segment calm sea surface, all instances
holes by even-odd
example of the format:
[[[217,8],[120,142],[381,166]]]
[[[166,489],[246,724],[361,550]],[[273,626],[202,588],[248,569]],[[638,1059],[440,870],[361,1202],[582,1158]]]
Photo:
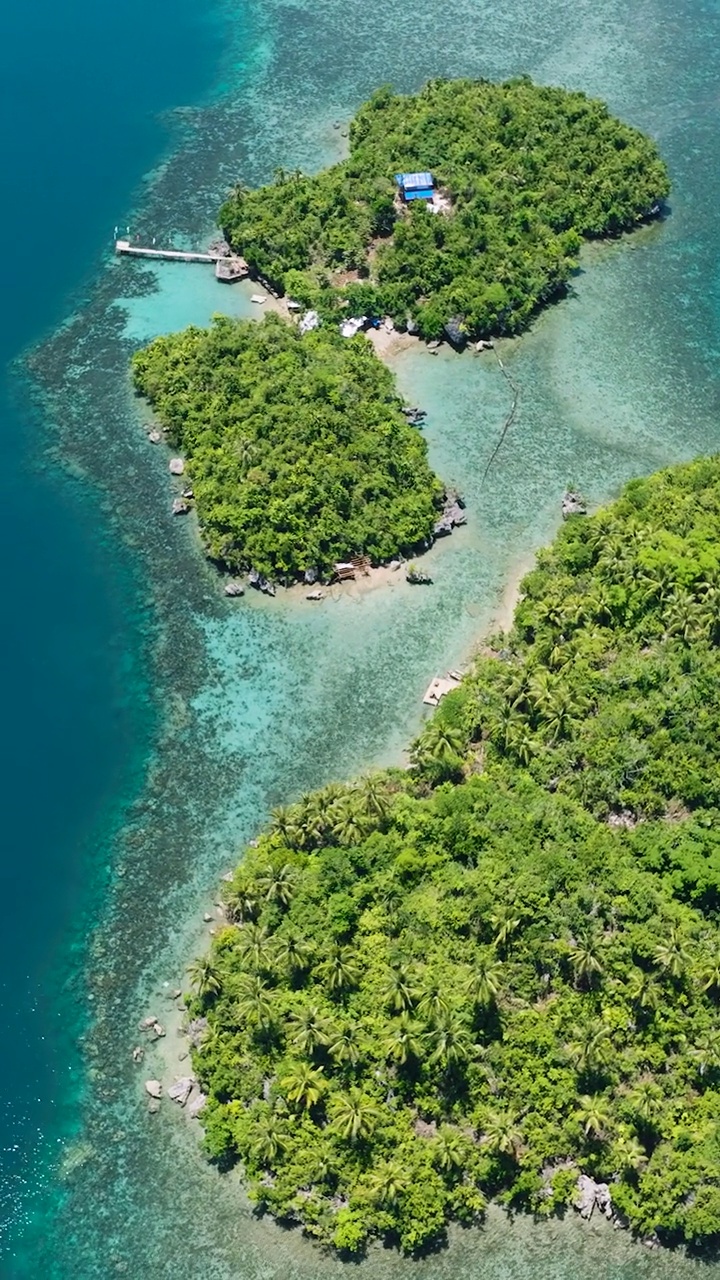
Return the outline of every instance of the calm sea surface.
[[[431,676],[462,661],[491,621],[507,578],[557,526],[561,490],[571,480],[601,502],[628,477],[719,446],[720,12],[696,0],[461,0],[443,8],[434,0],[256,0],[244,7],[130,3],[115,11],[80,0],[62,8],[33,0],[14,16],[0,12],[4,167],[2,344],[7,369],[2,402],[4,485],[3,727],[0,976],[4,1053],[0,1117],[0,1276],[62,1280],[149,1275],[177,1280],[302,1280],[348,1273],[298,1238],[250,1215],[236,1179],[220,1179],[198,1156],[197,1136],[177,1113],[148,1117],[142,1090],[144,1075],[170,1070],[176,1045],[170,997],[203,933],[219,877],[274,803],[328,778],[397,757],[421,721],[421,694]],[[224,309],[250,314],[249,290],[218,287],[203,266],[147,268],[110,257],[113,227],[190,245],[206,238],[219,197],[232,181],[261,182],[278,165],[318,166],[339,153],[344,118],[382,80],[410,90],[432,74],[503,76],[519,72],[603,95],[617,112],[656,135],[672,167],[672,217],[620,244],[588,253],[573,295],[503,353],[522,392],[520,414],[485,484],[481,479],[507,410],[507,389],[492,358],[408,351],[395,362],[402,390],[429,411],[427,431],[435,468],[468,497],[469,527],[432,553],[433,591],[393,588],[312,607],[254,600],[226,602],[196,548],[191,524],[171,518],[166,456],[147,443],[127,377],[127,359],[137,342]],[[454,1280],[632,1280],[720,1273],[720,1266],[648,1252],[598,1225],[510,1223],[493,1213],[484,1232],[455,1232],[449,1249],[416,1265],[378,1251],[360,1271],[367,1276]],[[170,1033],[139,1073],[130,1060],[138,1020],[150,1011],[168,1022]]]

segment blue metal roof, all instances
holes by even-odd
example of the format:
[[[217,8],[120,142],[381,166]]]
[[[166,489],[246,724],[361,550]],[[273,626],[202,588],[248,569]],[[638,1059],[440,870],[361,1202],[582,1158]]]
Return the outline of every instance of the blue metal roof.
[[[431,173],[427,171],[421,172],[395,174],[396,180],[401,187],[406,191],[421,189],[432,189],[434,185],[434,181]]]
[[[424,200],[432,200],[434,193],[432,188],[427,188],[425,189],[419,189],[407,190],[405,193],[405,199],[408,201],[423,199]]]

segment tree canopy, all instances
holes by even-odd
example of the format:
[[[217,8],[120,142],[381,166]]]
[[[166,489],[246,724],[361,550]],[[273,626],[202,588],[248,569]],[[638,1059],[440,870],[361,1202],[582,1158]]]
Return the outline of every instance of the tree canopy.
[[[424,438],[402,413],[393,378],[362,335],[349,340],[328,329],[304,334],[271,314],[260,323],[216,316],[209,330],[191,327],[180,333],[157,338],[133,358],[134,384],[153,406],[172,443],[185,453],[202,531],[210,555],[236,572],[252,567],[264,575],[288,581],[311,567],[325,573],[335,563],[363,553],[376,562],[411,552],[431,536],[444,488],[429,467]]]
[[[501,84],[466,80],[431,80],[419,94],[407,96],[382,87],[360,109],[350,125],[350,155],[314,176],[279,170],[273,183],[252,191],[238,186],[221,208],[219,220],[231,245],[268,284],[327,314],[389,314],[403,327],[410,317],[425,338],[440,337],[447,321],[455,318],[470,337],[521,332],[536,309],[561,292],[575,267],[582,239],[613,235],[636,226],[670,190],[667,170],[652,140],[611,116],[605,104],[576,91],[536,85],[525,77]],[[430,170],[450,207],[441,213],[430,213],[422,200],[404,208],[396,198],[395,172]]]
[[[375,1235],[414,1253],[442,1239],[448,1220],[475,1221],[489,1197],[545,1215],[569,1203],[580,1171],[609,1181],[614,1206],[638,1232],[695,1243],[720,1236],[720,858],[718,843],[720,753],[720,459],[714,457],[629,484],[620,500],[590,519],[571,518],[526,580],[512,632],[442,704],[413,747],[413,767],[329,787],[279,810],[226,887],[228,924],[214,939],[209,960],[193,967],[190,1010],[208,1021],[193,1064],[209,1099],[203,1115],[208,1153],[226,1165],[240,1159],[257,1204],[344,1252],[358,1252]]]

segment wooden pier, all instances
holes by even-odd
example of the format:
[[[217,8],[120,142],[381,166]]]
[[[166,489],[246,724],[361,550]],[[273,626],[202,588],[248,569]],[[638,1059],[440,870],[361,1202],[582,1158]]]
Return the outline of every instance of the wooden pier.
[[[116,253],[120,255],[167,261],[173,261],[210,264],[215,264],[217,279],[228,282],[243,278],[249,274],[246,262],[242,258],[222,252],[211,250],[207,252],[185,251],[157,248],[137,245],[126,239],[116,240]]]

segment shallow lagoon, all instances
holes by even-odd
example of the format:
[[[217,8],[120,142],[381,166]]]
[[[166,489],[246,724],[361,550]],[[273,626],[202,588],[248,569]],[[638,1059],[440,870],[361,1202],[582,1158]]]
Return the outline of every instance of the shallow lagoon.
[[[159,1011],[203,934],[202,915],[239,842],[251,836],[271,805],[328,778],[399,757],[422,718],[421,695],[431,676],[463,660],[491,622],[508,575],[553,533],[562,489],[571,480],[600,502],[630,476],[717,446],[720,196],[717,91],[720,42],[715,8],[699,3],[551,3],[459,4],[441,14],[431,0],[408,5],[264,0],[251,9],[257,41],[244,51],[244,80],[228,57],[225,94],[215,105],[185,115],[188,143],[148,183],[132,225],[146,234],[200,239],[224,185],[266,178],[276,163],[318,166],[338,152],[340,134],[332,125],[384,78],[410,89],[431,73],[504,75],[520,71],[606,95],[613,109],[656,134],[671,164],[676,188],[671,219],[616,245],[587,253],[573,296],[501,353],[521,391],[520,412],[484,484],[483,473],[508,409],[508,391],[492,355],[430,355],[419,347],[398,355],[396,366],[402,392],[428,410],[427,434],[435,469],[467,495],[470,525],[430,555],[436,586],[327,600],[318,609],[253,599],[227,603],[197,552],[191,523],[171,520],[165,454],[146,443],[125,371],[132,342],[192,321],[204,322],[219,305],[251,310],[247,295],[218,286],[203,269],[109,264],[86,307],[33,357],[34,370],[53,399],[67,462],[107,494],[107,514],[128,545],[148,588],[148,668],[163,718],[146,779],[115,852],[116,876],[87,958],[87,993],[97,1021],[83,1044],[88,1071],[84,1123],[43,1206],[46,1237],[28,1240],[14,1266],[18,1275],[86,1278],[116,1274],[222,1278],[305,1277],[346,1273],[296,1236],[250,1217],[235,1178],[221,1180],[198,1156],[196,1137],[178,1115],[148,1118],[130,1057],[137,1019],[153,1004]],[[624,1236],[571,1222],[534,1226],[493,1214],[486,1232],[457,1232],[449,1250],[417,1264],[376,1252],[364,1274],[521,1280],[691,1275],[699,1265],[632,1247]]]

